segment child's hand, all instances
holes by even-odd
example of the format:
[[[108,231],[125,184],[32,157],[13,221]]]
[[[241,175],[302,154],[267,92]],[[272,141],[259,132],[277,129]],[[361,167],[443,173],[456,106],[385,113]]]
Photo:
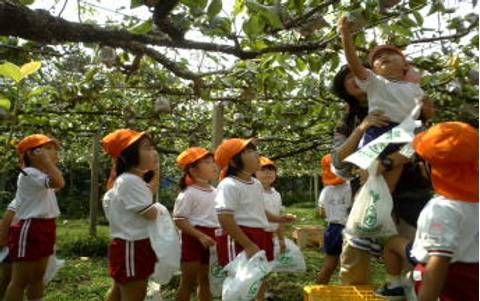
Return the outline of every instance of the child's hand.
[[[215,245],[217,243],[212,238],[207,235],[204,234],[199,237],[199,240],[203,247],[207,249],[208,248]]]
[[[291,223],[295,222],[297,218],[296,215],[291,214],[288,214],[280,216],[281,222],[282,223]]]
[[[248,246],[248,247],[244,249],[248,258],[250,258],[258,252],[260,251],[259,247],[256,244],[252,243],[252,244]]]
[[[281,253],[285,253],[286,249],[286,244],[284,239],[279,239],[280,254]]]

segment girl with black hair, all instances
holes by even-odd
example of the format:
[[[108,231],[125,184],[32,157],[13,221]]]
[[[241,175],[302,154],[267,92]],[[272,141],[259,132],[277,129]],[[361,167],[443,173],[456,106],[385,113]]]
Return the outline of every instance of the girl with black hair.
[[[156,191],[158,186],[159,164],[158,154],[151,140],[145,132],[139,132],[128,129],[120,129],[109,134],[102,139],[102,145],[105,151],[113,158],[116,177],[110,181],[113,185],[104,198],[109,198],[105,209],[110,225],[112,240],[109,250],[109,265],[110,275],[114,280],[114,284],[107,296],[107,300],[112,301],[126,300],[133,301],[143,301],[146,294],[148,277],[153,273],[157,257],[150,243],[148,227],[157,217],[157,210],[154,204],[153,195]],[[154,171],[154,175],[149,182],[145,182],[145,175]]]
[[[218,178],[218,168],[211,152],[203,148],[197,147],[191,147],[180,154],[177,158],[177,164],[185,171],[180,181],[181,191],[176,200],[173,212],[174,221],[181,232],[181,264],[182,276],[176,297],[176,301],[188,301],[198,284],[197,296],[199,301],[212,301],[212,294],[210,290],[209,271],[210,247],[215,246],[215,230],[219,228],[218,220],[215,208],[216,189],[210,183]]]

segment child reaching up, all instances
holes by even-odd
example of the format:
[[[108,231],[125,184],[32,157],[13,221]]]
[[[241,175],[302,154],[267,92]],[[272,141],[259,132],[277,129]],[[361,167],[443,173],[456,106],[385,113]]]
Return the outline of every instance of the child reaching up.
[[[379,111],[385,114],[390,120],[390,125],[383,127],[370,127],[363,136],[363,145],[364,145],[377,138],[397,125],[410,115],[415,107],[422,104],[424,93],[419,84],[409,81],[407,75],[410,68],[405,56],[400,49],[390,45],[382,45],[375,48],[369,53],[369,62],[372,70],[365,68],[358,58],[349,28],[349,23],[348,18],[344,16],[339,21],[339,28],[341,35],[347,61],[350,69],[355,77],[355,81],[359,88],[367,93],[369,112]],[[386,171],[384,175],[390,190],[394,191],[402,171],[402,166],[396,167],[390,166],[391,164],[385,163]],[[382,152],[381,158],[400,149],[398,145],[390,145]],[[416,116],[413,116],[415,119],[419,117],[420,109]]]
[[[441,301],[473,301],[479,299],[478,259],[479,251],[478,238],[479,234],[478,177],[478,162],[479,156],[478,143],[479,139],[478,130],[464,123],[458,122],[448,122],[439,124],[416,136],[413,143],[416,153],[431,165],[431,179],[436,195],[427,204],[420,213],[416,235],[413,244],[403,237],[397,236],[390,238],[385,247],[385,259],[388,283],[381,289],[377,290],[377,294],[393,300],[403,300],[404,294],[400,279],[403,260],[408,260],[415,268],[413,277],[419,301],[434,301],[439,297]]]
[[[331,170],[332,155],[328,154],[322,158],[321,163],[323,171],[322,180],[324,187],[319,198],[319,206],[322,212],[321,217],[325,217],[328,223],[324,236],[324,244],[325,258],[323,266],[317,276],[317,284],[328,284],[332,275],[338,264],[343,242],[342,234],[348,215],[349,210],[352,204],[352,195],[349,183],[334,174]]]

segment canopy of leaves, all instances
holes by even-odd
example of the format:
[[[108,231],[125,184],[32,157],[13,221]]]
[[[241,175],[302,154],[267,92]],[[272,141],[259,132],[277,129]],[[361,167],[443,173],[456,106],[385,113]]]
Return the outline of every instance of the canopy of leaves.
[[[200,145],[212,148],[212,109],[221,104],[224,108],[224,137],[259,137],[261,153],[279,160],[281,172],[288,175],[309,174],[319,171],[319,158],[331,148],[333,129],[345,112],[345,106],[330,93],[331,80],[344,60],[336,29],[336,19],[346,13],[353,13],[365,24],[356,35],[355,43],[364,58],[371,47],[381,43],[392,43],[405,48],[409,58],[423,75],[422,86],[435,101],[436,113],[435,121],[458,119],[478,120],[478,15],[471,13],[460,14],[440,0],[430,1],[393,1],[263,0],[235,0],[229,8],[226,1],[212,0],[148,1],[132,0],[131,8],[149,5],[153,15],[146,21],[127,15],[120,20],[102,25],[95,18],[97,10],[111,2],[105,0],[94,6],[85,1],[79,1],[82,22],[67,21],[44,10],[34,10],[28,7],[34,1],[3,0],[0,6],[0,57],[8,62],[0,66],[0,125],[2,133],[0,143],[3,171],[13,168],[16,163],[14,145],[17,139],[35,132],[50,133],[62,141],[63,162],[67,166],[86,165],[90,160],[93,133],[103,135],[116,128],[129,127],[149,131],[164,155],[162,167],[166,175],[175,174],[174,155],[190,145]],[[4,74],[31,61],[41,62],[42,67],[21,81],[20,72],[10,78]],[[440,20],[442,31],[425,22],[433,16]],[[169,102],[170,110],[158,109],[158,105]],[[470,1],[456,1],[461,6],[472,5]],[[110,164],[104,156],[102,163],[105,168]],[[57,12],[65,1],[57,1]]]

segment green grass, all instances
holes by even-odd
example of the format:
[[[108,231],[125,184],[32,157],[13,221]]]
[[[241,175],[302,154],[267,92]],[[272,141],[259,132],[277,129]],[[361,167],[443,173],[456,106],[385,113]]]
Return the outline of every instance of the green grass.
[[[109,232],[107,225],[97,227],[98,238],[91,240],[88,236],[88,225],[86,220],[68,220],[66,221],[59,221],[57,235],[58,235],[59,257],[66,259],[66,263],[57,276],[47,287],[46,301],[65,301],[104,300],[112,281],[108,273],[108,262],[105,256],[89,256],[106,252]],[[309,248],[304,251],[307,268],[307,272],[302,274],[275,273],[269,277],[269,290],[280,300],[290,301],[295,300],[303,300],[303,286],[315,283],[316,274],[320,269],[323,262],[323,254],[320,250]],[[306,203],[287,208],[287,212],[297,215],[298,220],[296,224],[305,225],[317,224],[325,226],[325,222],[316,216],[313,203]],[[179,281],[178,277],[174,277],[170,283],[162,289],[164,300],[172,300]],[[374,262],[373,267],[373,284],[381,284],[384,278],[384,268],[382,263]],[[332,283],[340,283],[337,274],[332,279]],[[287,227],[289,234],[291,227]]]

